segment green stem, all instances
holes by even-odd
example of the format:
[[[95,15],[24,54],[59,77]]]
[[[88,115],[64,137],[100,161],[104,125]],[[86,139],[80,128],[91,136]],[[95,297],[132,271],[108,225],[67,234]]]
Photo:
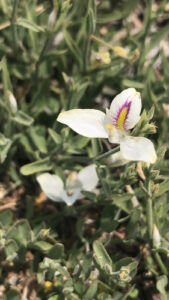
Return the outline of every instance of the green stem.
[[[17,42],[17,31],[15,21],[16,23],[16,17],[18,5],[19,4],[19,0],[14,0],[13,8],[12,12],[11,21],[11,27],[13,42],[14,48],[14,52],[18,51],[17,50],[18,43]]]
[[[148,197],[147,202],[146,211],[147,225],[149,240],[150,246],[152,250],[153,247],[153,212],[152,201],[152,197]],[[168,272],[166,268],[161,259],[160,255],[156,252],[154,253],[154,257],[160,269],[163,273],[163,274],[168,275]],[[147,184],[148,188],[148,191],[150,195],[150,191],[149,184]]]
[[[159,254],[157,252],[153,254],[155,255],[154,256],[158,265],[163,273],[163,274],[168,275],[168,273],[167,269],[163,263]]]
[[[98,156],[92,159],[95,161],[96,161],[106,158],[111,155],[114,154],[120,150],[120,146],[118,146],[114,148],[105,153]]]
[[[57,158],[58,159],[66,161],[64,160],[70,160],[72,161],[88,163],[93,161],[97,161],[105,158],[113,154],[114,154],[120,150],[120,146],[116,146],[118,147],[112,149],[107,152],[95,157],[92,157],[88,158],[90,157],[74,156],[71,157],[69,156],[58,155]]]
[[[153,219],[152,204],[152,200],[150,196],[147,201],[146,214],[147,218],[147,222],[148,234],[150,242],[151,248],[152,246],[152,242],[153,238],[152,240],[153,230]]]

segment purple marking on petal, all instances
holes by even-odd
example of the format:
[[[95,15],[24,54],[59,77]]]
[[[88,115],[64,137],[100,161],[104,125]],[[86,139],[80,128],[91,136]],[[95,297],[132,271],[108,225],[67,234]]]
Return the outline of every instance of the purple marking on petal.
[[[119,109],[116,115],[113,119],[113,127],[114,125],[117,129],[117,123],[120,115],[124,108],[127,108],[127,112],[124,123],[124,128],[125,132],[127,129],[126,125],[127,126],[126,122],[127,124],[127,120],[130,110],[132,101],[128,101],[128,98],[124,103]]]
[[[67,196],[69,197],[73,196],[74,193],[72,192],[66,191]]]

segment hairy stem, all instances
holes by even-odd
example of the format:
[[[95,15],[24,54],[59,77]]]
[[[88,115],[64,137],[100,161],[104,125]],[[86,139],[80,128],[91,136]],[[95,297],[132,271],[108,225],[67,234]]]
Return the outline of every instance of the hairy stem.
[[[150,196],[147,201],[146,213],[147,219],[147,224],[148,234],[150,242],[151,248],[152,246],[152,242],[153,226],[153,219],[152,204],[152,200]]]

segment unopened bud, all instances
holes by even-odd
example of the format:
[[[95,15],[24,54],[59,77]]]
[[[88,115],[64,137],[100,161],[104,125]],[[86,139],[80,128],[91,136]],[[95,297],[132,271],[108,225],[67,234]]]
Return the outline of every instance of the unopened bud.
[[[71,4],[70,5],[70,0],[65,0],[62,5],[62,11],[68,10],[70,8]]]
[[[151,120],[153,118],[155,109],[155,106],[152,106],[150,110],[148,111],[147,116],[148,120]]]
[[[122,281],[127,282],[131,281],[131,277],[129,275],[130,273],[128,268],[126,267],[121,267],[119,275],[119,279]]]
[[[130,63],[133,64],[134,63],[139,59],[140,55],[140,51],[137,49],[135,49],[129,58]]]
[[[44,287],[46,291],[47,291],[51,290],[53,283],[49,281],[45,281],[43,284]]]
[[[169,4],[168,2],[165,6],[164,10],[165,12],[169,12]]]
[[[40,232],[40,236],[43,238],[49,235],[50,229],[42,229]]]
[[[12,112],[12,113],[16,113],[17,111],[17,103],[16,99],[12,93],[8,90],[7,92],[8,96],[9,106]]]
[[[153,228],[153,246],[157,247],[157,249],[160,245],[160,234],[158,229],[156,225],[154,223]]]
[[[50,14],[48,20],[48,27],[51,31],[54,27],[56,22],[57,16],[57,11],[55,7]]]
[[[143,127],[142,132],[144,132],[146,134],[152,134],[156,133],[156,127],[152,122],[151,124],[147,124]]]

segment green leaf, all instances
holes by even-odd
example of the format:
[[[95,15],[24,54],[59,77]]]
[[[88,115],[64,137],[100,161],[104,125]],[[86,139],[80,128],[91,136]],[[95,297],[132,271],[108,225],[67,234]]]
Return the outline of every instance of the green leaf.
[[[0,133],[0,161],[2,164],[5,160],[7,156],[9,150],[12,144],[12,141],[4,136],[4,135]]]
[[[128,276],[132,277],[131,278],[135,276],[137,271],[138,262],[134,259],[131,257],[127,257],[123,258],[116,262],[115,267],[116,267],[116,271],[122,270],[120,271],[126,270],[128,272]]]
[[[124,87],[131,87],[132,86],[134,88],[139,89],[143,89],[144,88],[144,84],[143,83],[128,79],[124,79],[123,81],[122,79],[122,83]]]
[[[10,261],[11,261],[15,259],[17,255],[18,247],[17,242],[16,244],[15,240],[11,240],[13,239],[10,240],[9,239],[5,245],[5,253],[7,257],[7,260]]]
[[[30,246],[31,248],[39,250],[45,253],[49,253],[47,252],[53,247],[51,246],[54,246],[49,243],[45,241],[37,241],[30,244]]]
[[[43,27],[37,25],[29,20],[29,21],[26,19],[22,18],[18,18],[16,22],[17,25],[28,29],[36,32],[43,32],[45,31]]]
[[[5,300],[20,300],[21,298],[21,296],[18,290],[14,288],[12,288],[6,293]]]
[[[68,47],[78,62],[81,67],[82,63],[81,56],[82,58],[81,52],[77,44],[67,30],[65,29],[63,32],[64,38],[66,42]]]
[[[37,173],[38,172],[42,172],[47,171],[52,169],[52,166],[49,158],[47,156],[47,158],[33,162],[34,163],[27,164],[21,167],[20,170],[21,174],[26,176]]]
[[[82,300],[92,300],[94,299],[97,292],[97,290],[98,282],[96,281],[94,281],[87,290],[87,291],[83,297]]]
[[[16,222],[8,232],[7,235],[7,239],[13,239],[20,245],[26,246],[31,240],[32,238],[31,229],[29,224],[27,220],[22,220],[17,222]]]
[[[59,259],[63,257],[64,252],[64,248],[63,244],[58,243],[56,244],[49,250],[48,255],[51,259]]]
[[[124,1],[120,1],[114,2],[115,6],[114,8],[113,6],[113,12],[111,13],[104,14],[102,13],[98,14],[97,21],[97,23],[106,23],[121,19],[125,18],[128,15],[135,10],[139,2],[139,0],[133,0],[127,1],[129,0],[122,0]]]
[[[12,223],[12,219],[13,217],[12,212],[8,209],[5,210],[0,213],[0,223],[5,227],[10,227],[8,226]]]
[[[167,293],[165,289],[168,283],[168,281],[167,276],[164,275],[159,277],[157,282],[156,285],[158,291],[162,294],[164,298],[162,299],[167,300],[168,298]]]
[[[3,87],[4,91],[4,95],[7,100],[7,94],[8,90],[12,92],[13,91],[11,82],[9,73],[7,65],[6,58],[3,58],[1,62],[2,70]]]
[[[29,134],[33,142],[39,151],[44,154],[47,154],[48,151],[47,148],[45,134],[45,129],[44,127],[36,126],[35,127],[31,127],[29,131]]]
[[[160,184],[159,185],[159,189],[156,195],[158,197],[165,193],[165,192],[169,191],[169,180],[166,180]]]
[[[131,201],[132,195],[130,194],[123,194],[121,195],[113,195],[113,201],[115,205],[123,210],[128,213],[131,213],[132,209],[133,211],[133,206]]]
[[[25,113],[21,111],[17,111],[14,117],[12,117],[12,120],[22,125],[26,126],[30,126],[34,121],[34,119]]]
[[[48,132],[52,139],[56,144],[60,144],[62,141],[61,136],[52,129],[50,128],[48,128]]]
[[[159,28],[158,31],[156,31],[153,35],[147,48],[147,52],[149,51],[158,45],[159,45],[160,42],[168,36],[169,32],[169,25],[167,24],[166,26],[162,26],[160,30]]]
[[[59,300],[60,296],[59,295],[56,295],[49,297],[48,300]]]
[[[105,249],[103,245],[100,241],[95,241],[93,244],[93,248],[95,255],[96,261],[102,270],[103,270],[107,273],[111,274],[112,273],[113,265],[112,261],[110,257]]]

